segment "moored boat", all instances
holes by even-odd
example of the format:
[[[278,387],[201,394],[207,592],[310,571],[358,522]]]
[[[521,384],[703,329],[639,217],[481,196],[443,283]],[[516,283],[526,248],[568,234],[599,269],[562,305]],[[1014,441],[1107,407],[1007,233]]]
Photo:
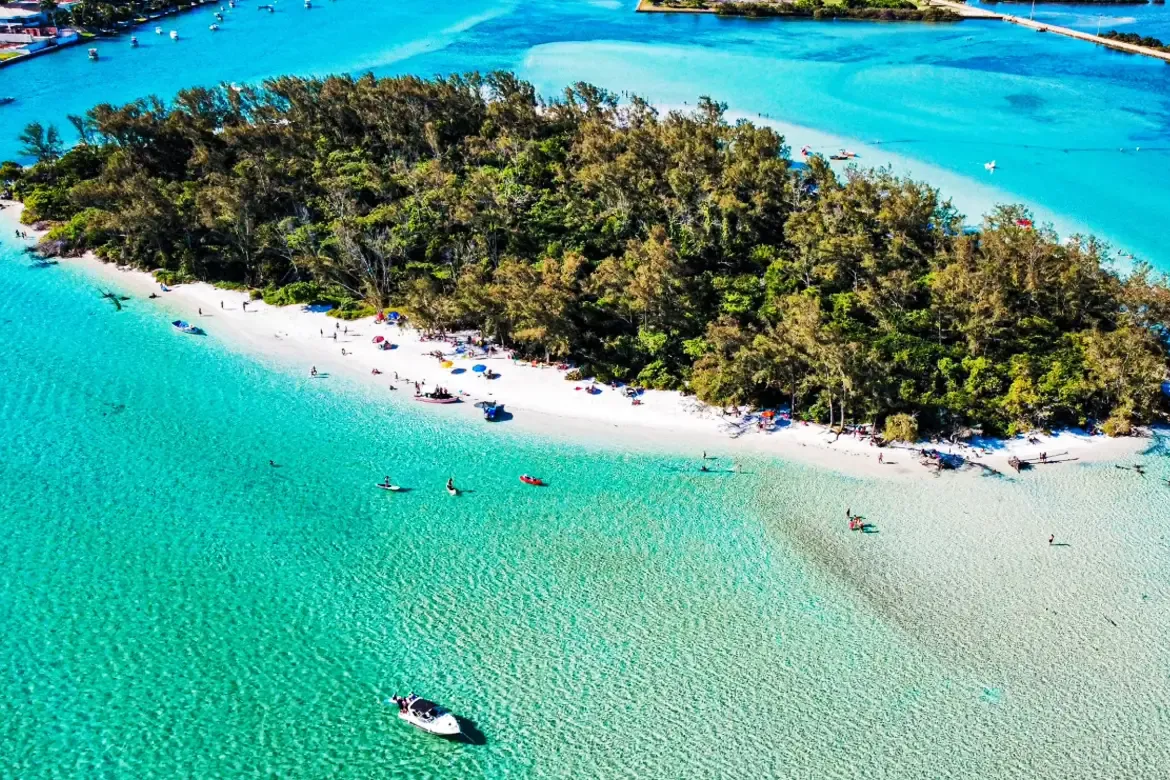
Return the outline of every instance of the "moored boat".
[[[390,698],[399,708],[398,718],[426,732],[441,736],[458,736],[461,732],[459,721],[452,713],[432,701],[422,698],[411,692],[405,698],[395,695]]]
[[[177,31],[172,30],[169,34],[170,38],[173,40],[177,40],[179,39],[179,35]]]
[[[461,400],[457,397],[443,391],[436,391],[438,392],[417,394],[415,400],[422,403],[439,404],[450,404],[457,403]]]
[[[181,320],[176,320],[171,323],[174,328],[179,331],[188,334],[197,335],[201,335],[205,332],[198,327]]]
[[[98,50],[95,48],[90,48],[88,51],[88,58],[91,60],[98,60],[99,58]]]
[[[527,474],[522,474],[519,478],[522,483],[534,486],[545,486],[545,483],[539,478],[531,476]]]

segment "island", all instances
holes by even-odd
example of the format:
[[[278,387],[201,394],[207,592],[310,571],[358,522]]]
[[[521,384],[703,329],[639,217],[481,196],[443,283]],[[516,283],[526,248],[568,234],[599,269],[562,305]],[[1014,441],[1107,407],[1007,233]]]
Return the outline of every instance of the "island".
[[[804,0],[640,0],[637,11],[644,12],[712,13],[725,16],[741,16],[753,18],[780,17],[813,19],[817,20],[854,19],[885,21],[960,21],[964,15],[952,9],[925,3],[921,4],[907,0]]]
[[[927,184],[856,166],[839,175],[817,154],[794,163],[782,137],[770,128],[725,120],[725,105],[704,97],[691,112],[668,111],[579,82],[551,101],[508,72],[436,78],[276,78],[254,87],[189,88],[169,103],[154,98],[95,107],[76,122],[82,142],[65,151],[55,128],[32,124],[21,135],[34,165],[3,164],[0,179],[24,207],[23,221],[47,229],[40,251],[61,257],[91,252],[107,262],[155,271],[161,281],[209,280],[275,303],[329,302],[336,317],[360,319],[392,305],[429,333],[473,330],[531,360],[573,362],[569,378],[681,391],[714,405],[785,406],[795,418],[841,427],[859,423],[882,427],[891,440],[972,429],[1004,434],[1077,425],[1119,436],[1167,417],[1169,283],[1146,264],[1116,271],[1107,247],[1089,236],[1059,237],[1019,205],[999,205],[973,230],[945,197]]]

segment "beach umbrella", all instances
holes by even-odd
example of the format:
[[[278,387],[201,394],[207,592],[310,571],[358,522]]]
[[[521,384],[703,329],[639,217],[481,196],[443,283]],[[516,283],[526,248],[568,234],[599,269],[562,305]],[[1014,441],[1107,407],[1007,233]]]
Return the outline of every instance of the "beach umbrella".
[[[441,367],[445,368],[449,368],[453,366],[453,362],[449,360],[445,360],[441,362]]]
[[[385,337],[380,335],[375,337],[374,336],[373,343],[380,343],[384,341],[385,341]]]
[[[482,364],[477,364],[472,367],[472,371],[477,373],[481,373],[487,370],[486,365]]]
[[[394,311],[393,311],[388,314],[388,318],[391,320],[395,320],[399,319],[400,316],[398,312]]]
[[[452,369],[451,373],[455,375],[461,374],[466,372],[466,369],[462,368],[456,368]]]

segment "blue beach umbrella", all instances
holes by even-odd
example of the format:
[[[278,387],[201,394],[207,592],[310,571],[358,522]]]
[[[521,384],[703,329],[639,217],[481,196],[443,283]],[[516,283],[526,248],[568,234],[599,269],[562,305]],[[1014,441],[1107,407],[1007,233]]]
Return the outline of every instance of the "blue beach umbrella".
[[[460,374],[465,373],[466,369],[462,368],[456,368],[451,371],[451,373],[456,375]]]
[[[483,364],[477,364],[472,367],[472,371],[477,373],[481,373],[487,370],[487,367]]]

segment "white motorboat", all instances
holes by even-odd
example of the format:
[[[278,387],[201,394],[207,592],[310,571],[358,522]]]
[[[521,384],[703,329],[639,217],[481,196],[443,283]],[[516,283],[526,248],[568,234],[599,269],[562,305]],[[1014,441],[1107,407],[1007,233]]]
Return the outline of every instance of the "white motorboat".
[[[178,32],[173,30],[169,33],[170,38],[173,40],[178,40],[179,36]]]
[[[390,700],[399,706],[399,718],[424,731],[441,736],[457,736],[462,732],[458,719],[451,713],[434,702],[422,698],[411,692],[406,697],[392,696]]]

